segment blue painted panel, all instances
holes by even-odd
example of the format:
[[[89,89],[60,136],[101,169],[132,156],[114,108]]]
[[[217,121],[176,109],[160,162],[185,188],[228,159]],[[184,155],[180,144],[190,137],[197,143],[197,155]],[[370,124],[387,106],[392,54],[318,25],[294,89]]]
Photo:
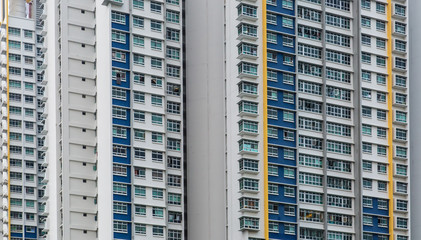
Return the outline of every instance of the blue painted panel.
[[[128,14],[124,15],[126,16],[125,24],[121,24],[112,22],[111,25],[112,28],[115,29],[126,31],[129,31],[130,19]]]
[[[132,213],[131,207],[132,205],[131,204],[127,204],[127,214],[123,214],[113,213],[113,219],[116,220],[131,221],[131,211]]]
[[[269,182],[274,182],[287,184],[294,185],[296,184],[296,177],[292,178],[285,178],[284,175],[284,168],[283,166],[279,166],[278,169],[278,176],[268,176]],[[294,172],[294,176],[296,176],[297,175],[295,169]]]
[[[130,106],[131,99],[130,96],[130,92],[128,89],[126,92],[126,100],[114,99],[112,99],[112,104],[115,105],[129,108]]]
[[[283,89],[291,91],[295,91],[295,82],[294,85],[292,85],[286,84],[282,82],[282,78],[279,82],[279,79],[277,82],[273,81],[268,81],[268,87],[278,88],[279,89]]]
[[[270,144],[277,145],[281,145],[287,147],[295,147],[295,141],[287,141],[282,139],[284,138],[280,139],[268,138],[268,143]]]
[[[126,81],[121,81],[118,85],[116,81],[117,80],[112,80],[112,85],[115,86],[124,88],[128,88],[129,90],[130,86],[130,82],[131,76],[129,71],[126,71]]]
[[[294,12],[295,5],[294,0],[292,4],[292,9],[287,9],[283,7],[281,3],[279,3],[275,6],[273,5],[267,4],[267,10],[270,11],[279,13],[286,14],[293,16],[295,15],[295,10]]]
[[[128,229],[127,233],[118,233],[114,232],[113,234],[115,239],[123,239],[128,240],[132,239],[131,236],[132,229],[132,225],[129,221],[128,225]]]
[[[28,232],[27,233],[26,228],[24,225],[23,228],[25,231],[25,239],[37,239],[37,234],[38,230],[36,226],[34,232]]]
[[[129,146],[131,145],[130,140],[130,135],[129,133],[130,129],[127,133],[127,138],[121,138],[113,137],[113,143],[118,144],[126,145]]]
[[[283,118],[284,110],[282,109],[277,109],[277,120],[273,119],[268,119],[268,124],[271,125],[281,126],[289,128],[296,128],[296,123],[294,122],[288,122],[284,121]],[[294,121],[295,121],[296,117],[296,113],[294,113]]]
[[[131,186],[129,185],[127,185],[127,195],[123,195],[113,194],[113,200],[116,201],[127,202],[131,202]]]
[[[117,163],[130,164],[131,154],[130,147],[127,152],[127,157],[123,157],[113,156],[113,162]]]
[[[126,44],[125,42],[125,44],[117,42],[112,41],[112,47],[115,48],[126,50],[128,51],[130,48],[130,39],[129,34],[125,33]]]
[[[374,232],[384,234],[388,234],[389,232],[389,228],[387,227],[379,227],[378,224],[378,217],[376,216],[372,216],[373,220],[373,226],[369,226],[363,225],[363,231],[372,232]]]
[[[289,34],[294,35],[295,35],[295,18],[291,18],[293,19],[292,28],[283,27],[282,24],[282,19],[286,17],[287,16],[277,15],[277,19],[276,19],[277,24],[275,25],[271,24],[267,24],[267,29],[275,31]]]
[[[295,197],[285,197],[284,194],[284,185],[279,185],[278,190],[278,195],[275,195],[269,194],[269,201],[278,202],[290,203],[292,204],[296,203],[297,190],[295,187]]]
[[[278,52],[277,57],[277,63],[273,62],[269,62],[268,60],[267,64],[268,68],[272,68],[287,71],[294,72],[295,70],[295,61],[294,59],[294,63],[291,67],[291,65],[285,65],[283,62],[283,58],[285,54],[280,52]],[[292,57],[295,59],[295,56]]]
[[[11,232],[11,236],[14,237],[22,237],[23,235],[24,234],[20,233]]]
[[[377,198],[373,198],[373,207],[371,208],[363,207],[363,213],[366,213],[376,215],[389,216],[389,212],[388,209],[379,209],[378,206],[378,200]]]
[[[272,239],[292,240],[297,239],[297,235],[291,235],[287,234],[285,234],[285,228],[283,223],[280,223],[279,229],[279,233],[269,233],[269,238]],[[297,231],[297,227],[295,227],[295,230],[296,234],[298,234]]]
[[[125,176],[113,175],[113,180],[114,182],[118,182],[131,183],[131,167],[129,166],[127,166],[127,174],[128,172],[127,176]]]
[[[129,70],[130,68],[130,54],[128,51],[126,54],[126,60],[125,62],[113,61],[112,62],[112,67],[115,67]]]

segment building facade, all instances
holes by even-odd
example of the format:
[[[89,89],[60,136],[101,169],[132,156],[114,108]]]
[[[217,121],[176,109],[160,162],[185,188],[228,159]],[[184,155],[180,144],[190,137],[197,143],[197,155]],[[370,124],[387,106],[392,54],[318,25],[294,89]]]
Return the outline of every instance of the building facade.
[[[46,62],[44,61],[46,49],[44,42],[45,30],[42,23],[45,18],[44,5],[38,1],[2,1],[1,43],[1,58],[2,68],[1,72],[2,86],[2,177],[2,239],[46,239],[44,230],[46,217],[45,208],[45,166],[44,161],[46,148],[45,143],[46,130],[44,127],[46,115],[44,111],[46,99],[44,95],[45,75]]]
[[[331,240],[370,239],[409,239],[409,177],[408,48],[408,1],[390,1],[306,0],[230,1],[210,7],[210,1],[203,0],[186,6],[187,62],[187,119],[205,114],[201,122],[187,121],[188,153],[188,167],[202,155],[197,150],[210,151],[214,148],[223,148],[226,154],[218,159],[204,158],[202,165],[210,162],[225,170],[223,183],[216,179],[221,177],[220,169],[187,169],[188,194],[189,238],[197,239],[203,231],[207,239],[215,239],[209,228],[198,225],[203,218],[217,218],[225,224],[224,239],[326,239]],[[200,84],[210,93],[222,88],[224,102],[216,112],[206,115],[197,105],[210,106],[209,99],[198,94],[195,83],[204,70],[216,72],[212,75],[205,74]],[[211,17],[224,19],[225,30],[209,32],[212,27],[205,25],[203,31],[189,24],[208,21]],[[194,203],[201,201],[206,191],[215,197],[215,204],[226,211],[213,212],[205,208],[201,209]],[[207,119],[212,119],[217,126],[224,129],[223,133],[203,130],[199,136],[188,129],[196,129]],[[214,180],[225,187],[225,192],[205,186]],[[214,41],[197,43],[201,38],[209,38]],[[210,67],[206,64],[215,62],[219,59],[221,64]],[[208,146],[201,146],[203,138]],[[195,186],[198,182],[202,189]]]
[[[409,0],[241,0],[233,1],[197,0],[192,1],[174,0],[2,0],[1,42],[2,212],[2,239],[168,239],[323,240],[409,240],[411,233],[410,220],[409,81]]]

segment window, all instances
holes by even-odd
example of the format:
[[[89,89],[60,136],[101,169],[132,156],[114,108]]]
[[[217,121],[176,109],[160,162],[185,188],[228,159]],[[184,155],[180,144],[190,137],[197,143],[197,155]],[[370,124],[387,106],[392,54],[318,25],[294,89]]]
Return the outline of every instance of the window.
[[[285,111],[284,109],[283,114],[283,121],[288,122],[294,122],[295,116],[294,118],[294,114],[293,112]],[[277,119],[277,118],[277,111],[275,115],[276,117],[275,119]]]
[[[312,76],[321,77],[322,75],[321,70],[322,72],[322,67],[317,65],[315,65],[308,63],[299,62],[298,65],[298,72],[303,74]]]
[[[145,103],[145,94],[142,92],[134,91],[133,94],[133,101],[136,103]]]
[[[299,164],[303,166],[307,166],[311,167],[322,168],[323,164],[323,161],[321,157],[317,156],[310,155],[304,154],[299,154]]]
[[[351,109],[347,107],[339,106],[337,105],[327,104],[327,110],[326,108],[327,115],[341,118],[350,119],[351,117]]]
[[[317,22],[321,22],[321,12],[316,10],[311,9],[299,6],[298,9],[298,17],[301,18],[308,20]]]
[[[167,113],[176,114],[180,114],[181,110],[181,106],[180,103],[172,102],[168,101],[167,104]]]
[[[330,68],[326,68],[326,75],[327,79],[335,81],[343,82],[348,83],[350,83],[350,74],[351,73],[340,70]]]
[[[181,132],[181,123],[179,121],[173,120],[167,120],[167,130],[170,132],[179,132],[177,133]]]
[[[369,226],[373,226],[373,217],[368,215],[363,215],[363,225]]]
[[[145,150],[140,148],[134,148],[134,157],[135,159],[144,160],[145,158]]]
[[[143,47],[144,47],[144,37],[137,35],[133,35],[133,42],[134,46]]]
[[[293,28],[294,20],[291,18],[284,16],[282,16],[282,26],[286,28]]]
[[[142,111],[134,110],[134,121],[140,122],[144,122],[145,120],[145,113]]]
[[[373,208],[371,207],[373,207],[373,198],[369,197],[363,196],[363,207]]]
[[[152,228],[153,236],[157,236],[160,237],[164,236],[164,227],[162,226],[153,226]]]
[[[403,17],[406,16],[406,7],[401,5],[395,4],[395,10],[394,12],[396,15],[403,16]]]
[[[295,197],[295,188],[290,186],[284,186],[284,196],[287,197]]]
[[[279,191],[279,188],[277,184],[275,184],[269,183],[268,186],[268,190],[269,194],[276,195],[278,195]]]
[[[181,150],[181,140],[170,138],[168,138],[167,141],[167,148],[168,150],[179,151]]]
[[[127,136],[127,128],[123,127],[115,126],[113,126],[113,137],[126,138]]]
[[[180,58],[180,49],[172,47],[167,46],[166,52],[166,56],[169,58],[177,60],[181,59]]]
[[[161,13],[162,7],[161,3],[157,2],[155,2],[151,1],[150,6],[151,12],[160,13]]]
[[[386,40],[377,38],[376,41],[376,47],[380,49],[385,49],[386,47]]]
[[[345,172],[351,172],[351,163],[349,162],[344,161],[340,160],[332,159],[327,159],[327,169],[336,171]]]
[[[133,62],[134,64],[144,66],[145,61],[145,57],[142,55],[137,54],[133,54]]]
[[[155,69],[162,69],[162,59],[160,59],[152,57],[151,60],[151,67]]]
[[[406,52],[406,42],[404,41],[399,40],[395,40],[395,49],[402,52]]]
[[[144,18],[136,16],[133,16],[133,26],[136,27],[140,28],[144,28]]]
[[[371,0],[362,0],[361,3],[361,8],[363,9],[370,10],[371,6]]]
[[[246,217],[242,217],[238,220],[240,220],[240,229],[259,229],[259,220],[258,218]]]
[[[396,184],[396,192],[401,193],[402,193],[406,194],[407,192],[407,185],[406,183],[398,182]]]
[[[174,175],[170,175],[169,173],[167,180],[167,182],[168,186],[179,187],[181,187],[181,185],[182,179],[181,181],[181,176]]]
[[[125,14],[113,11],[112,12],[112,22],[115,23],[122,24],[126,24],[126,16]]]
[[[328,187],[331,188],[335,189],[350,190],[352,189],[352,185],[351,180],[347,179],[340,178],[334,177],[332,177],[328,176],[327,183]]]
[[[151,29],[152,31],[156,31],[161,32],[162,30],[162,22],[154,20],[151,20]]]
[[[299,43],[298,46],[298,54],[301,55],[315,58],[320,59],[321,59],[321,52],[322,52],[321,48],[310,46],[312,45],[308,45]]]
[[[371,64],[371,54],[364,52],[362,52],[361,59],[362,57],[362,62],[367,64]]]
[[[162,125],[163,120],[163,116],[159,114],[155,114],[153,113],[151,117],[152,123],[153,124]]]
[[[406,34],[406,24],[398,22],[395,22],[395,32],[398,33],[402,34]]]
[[[277,18],[276,14],[267,13],[267,23],[270,24],[276,25],[277,23]]]
[[[173,230],[169,229],[168,232],[168,240],[181,240],[182,238],[182,231],[177,230]]]
[[[298,36],[310,39],[317,40],[321,40],[321,29],[311,27],[302,25],[298,25]],[[329,38],[326,34],[326,41],[333,43],[330,41],[333,41],[333,36],[329,36]]]
[[[162,49],[162,41],[160,40],[155,39],[151,39],[151,49],[156,50],[157,50],[161,51]]]
[[[386,10],[386,5],[384,3],[376,2],[376,12],[382,14],[384,14]]]
[[[135,223],[134,230],[135,233],[137,234],[146,235],[146,225],[144,224]]]
[[[242,158],[242,159],[239,160],[239,167],[240,171],[246,171],[257,172],[258,170],[258,161],[256,160]]]
[[[395,60],[395,67],[401,69],[406,70],[406,59],[404,59],[396,57]]]
[[[167,65],[166,72],[167,76],[176,78],[180,78],[180,67],[177,66]]]
[[[135,205],[135,215],[138,216],[146,216],[146,206],[144,205]]]
[[[310,192],[304,191],[300,191],[299,194],[299,201],[305,203],[319,204],[323,204],[323,195],[320,193]]]
[[[350,47],[350,38],[351,37],[340,34],[327,31],[326,34],[326,41],[329,43],[335,44],[336,45],[346,47]]]
[[[387,182],[382,181],[378,181],[378,190],[381,191],[387,191]]]
[[[395,102],[398,104],[406,105],[406,101],[407,97],[405,94],[396,93],[395,98]]]
[[[348,18],[327,13],[326,16],[326,24],[329,25],[346,29],[350,29],[350,19]]]
[[[151,105],[154,106],[162,106],[163,99],[162,96],[155,95],[151,95]],[[168,108],[168,103],[167,106]]]
[[[267,33],[267,42],[270,43],[277,44],[277,37],[276,33],[268,32]]]
[[[396,166],[396,174],[402,176],[407,176],[408,171],[407,169],[408,167],[406,165],[398,164]]]
[[[124,44],[126,43],[126,34],[122,32],[114,30],[112,30],[112,41],[113,41]]]
[[[345,226],[352,226],[352,216],[340,214],[332,213],[328,213],[328,217],[327,215],[328,220],[328,224],[338,225]]]
[[[379,31],[385,31],[386,27],[386,22],[380,20],[376,20],[376,29]]]
[[[172,193],[168,193],[167,203],[173,205],[181,205],[181,198],[182,198],[181,194]]]
[[[361,23],[362,27],[371,28],[371,18],[367,17],[363,17],[362,15],[361,19]]]
[[[152,132],[152,142],[155,143],[163,143],[163,135],[162,133]]]
[[[144,9],[144,0],[133,0],[133,7],[139,9]]]
[[[318,95],[322,95],[322,85],[320,84],[300,80],[299,82],[298,91],[313,94]]]
[[[322,103],[309,100],[303,99],[299,99],[299,109],[302,110],[310,112],[319,113],[321,113],[322,109]]]
[[[153,188],[152,189],[152,195],[153,199],[154,199],[158,200],[163,199],[163,194],[164,196],[163,189]]]
[[[113,183],[113,193],[121,195],[127,195],[127,185],[118,183]]]
[[[169,40],[175,41],[179,42],[180,40],[180,31],[175,29],[167,28],[166,31],[166,39]]]
[[[116,221],[114,221],[113,228],[114,232],[121,233],[127,233],[128,231],[128,223],[124,222]]]
[[[408,201],[397,199],[396,202],[397,200],[396,205],[397,203],[396,208],[396,209],[400,211],[407,211],[408,209]]]
[[[313,174],[302,172],[300,172],[299,177],[299,183],[302,184],[317,186],[322,186],[323,181],[323,177],[320,175]]]
[[[397,228],[407,229],[408,227],[408,219],[404,218],[397,217],[396,222]]]
[[[322,130],[322,121],[308,118],[300,117],[299,118],[299,128],[304,129],[311,130],[319,132],[323,131]]]

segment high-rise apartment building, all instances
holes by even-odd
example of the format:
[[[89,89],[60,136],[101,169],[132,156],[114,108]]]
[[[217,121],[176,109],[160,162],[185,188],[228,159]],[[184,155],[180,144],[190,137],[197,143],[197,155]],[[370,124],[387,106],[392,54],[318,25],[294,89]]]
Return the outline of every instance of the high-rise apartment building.
[[[76,239],[259,240],[410,240],[410,221],[409,126],[409,67],[408,0],[191,0],[2,0],[1,5],[1,85],[2,227],[0,231],[4,240],[35,239],[67,240]],[[412,202],[419,200],[416,193]]]
[[[2,239],[44,239],[45,234],[43,230],[45,226],[45,200],[44,196],[45,186],[45,166],[44,162],[46,146],[44,145],[45,133],[44,125],[46,116],[44,111],[45,101],[44,91],[46,62],[44,60],[46,48],[43,43],[46,32],[42,25],[45,18],[44,5],[39,1],[3,1],[1,19],[1,82],[2,96],[1,100],[2,108],[1,114],[2,142],[2,226],[1,231]]]
[[[47,155],[49,164],[49,196],[48,239],[159,239],[163,237],[174,240],[181,239],[184,233],[183,216],[183,169],[182,42],[182,1],[129,1],[123,0],[102,1],[71,0],[67,1],[51,1],[48,7],[48,47],[52,49],[49,53],[48,84],[49,109],[48,132],[49,151]]]
[[[184,239],[184,203],[183,168],[184,163],[183,68],[182,2],[178,0],[157,1],[141,0],[118,0],[102,1],[87,0],[35,1],[3,0],[2,5],[1,43],[2,81],[2,184],[2,227],[3,239],[170,239],[175,240]]]
[[[408,1],[402,0],[375,1],[321,0],[274,0],[260,1],[248,0],[219,2],[200,0],[186,4],[187,86],[187,124],[188,234],[190,239],[306,239],[319,240],[384,239],[409,240],[409,206],[408,59]]]

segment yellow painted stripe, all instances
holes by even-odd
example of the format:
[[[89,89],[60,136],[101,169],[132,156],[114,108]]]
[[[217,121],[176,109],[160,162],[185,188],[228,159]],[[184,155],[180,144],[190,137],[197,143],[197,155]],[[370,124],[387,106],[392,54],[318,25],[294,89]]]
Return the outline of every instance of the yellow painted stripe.
[[[264,176],[264,209],[265,219],[264,217],[265,225],[265,239],[269,240],[269,221],[268,198],[268,193],[269,195],[268,188],[268,138],[267,131],[268,127],[267,108],[267,30],[266,7],[266,1],[262,1],[262,41],[263,39],[262,48],[262,67],[263,75],[262,81],[263,85],[263,148]]]
[[[6,68],[7,74],[7,129],[8,127],[7,134],[7,145],[8,157],[7,155],[8,161],[8,239],[11,240],[11,211],[10,182],[10,121],[9,114],[10,116],[9,108],[10,110],[9,101],[9,36],[8,31],[9,27],[8,0],[4,0],[5,2],[5,9],[4,11],[6,15],[6,47],[7,51],[6,58],[7,64]]]
[[[387,9],[387,21],[388,19],[387,28],[387,35],[388,41],[387,50],[388,60],[387,64],[388,80],[387,88],[388,88],[388,147],[388,159],[389,167],[388,165],[389,188],[389,230],[390,238],[394,240],[394,220],[393,211],[394,207],[393,194],[394,189],[393,174],[393,105],[392,107],[393,99],[393,92],[392,88],[393,84],[393,76],[392,72],[393,62],[392,49],[393,45],[392,32],[392,0],[388,0]]]

